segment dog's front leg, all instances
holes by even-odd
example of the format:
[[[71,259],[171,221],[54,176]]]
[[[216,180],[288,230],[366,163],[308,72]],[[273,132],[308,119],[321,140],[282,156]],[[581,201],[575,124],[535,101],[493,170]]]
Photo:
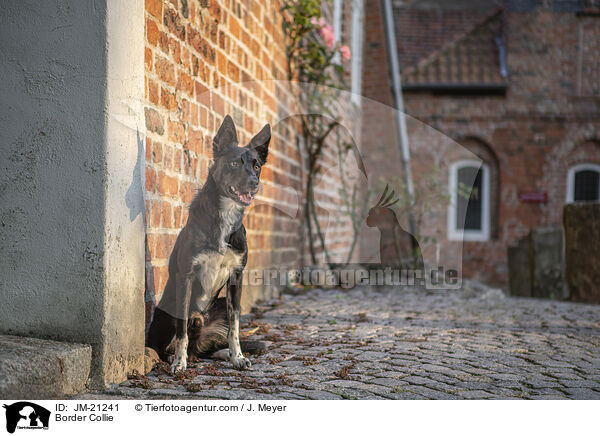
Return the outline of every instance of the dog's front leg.
[[[187,368],[187,358],[188,342],[187,325],[192,289],[192,277],[189,275],[183,275],[179,272],[176,277],[176,326],[175,349],[175,355],[171,367],[171,372],[182,371]]]
[[[229,359],[235,368],[239,370],[249,369],[251,366],[251,362],[243,356],[240,345],[239,338],[239,326],[240,306],[242,283],[242,270],[236,269],[228,281],[227,288],[227,307],[229,326],[228,334],[229,352]]]

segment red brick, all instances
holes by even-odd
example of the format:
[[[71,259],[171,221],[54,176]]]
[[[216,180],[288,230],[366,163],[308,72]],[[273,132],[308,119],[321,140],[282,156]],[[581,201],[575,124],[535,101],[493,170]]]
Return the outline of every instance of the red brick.
[[[188,127],[191,123],[191,114],[190,101],[184,97],[182,97],[179,102],[179,119],[187,125]]]
[[[156,164],[158,164],[162,163],[163,155],[163,146],[160,142],[154,141],[152,141],[152,162]]]
[[[155,62],[155,70],[160,80],[169,85],[175,86],[175,72],[173,64],[168,60],[164,58],[157,56]]]
[[[185,182],[180,185],[180,197],[184,203],[189,204],[190,204],[194,197],[196,189],[194,184],[187,182]]]
[[[239,69],[233,62],[229,61],[228,64],[227,73],[228,75],[233,81],[238,82],[240,77],[240,71]]]
[[[189,209],[186,207],[185,206],[182,210],[181,215],[181,221],[182,225],[180,226],[184,226],[187,222],[189,213]]]
[[[163,53],[168,54],[169,52],[169,38],[167,33],[163,32],[159,32],[159,47]]]
[[[159,32],[158,27],[154,20],[153,20],[149,18],[146,21],[146,35],[148,43],[156,47],[156,46],[158,42],[158,38]]]
[[[185,141],[185,128],[183,123],[178,121],[173,121],[169,120],[167,121],[168,129],[168,139],[176,143],[183,144]]]
[[[185,40],[186,34],[186,28],[182,18],[179,15],[175,9],[169,8],[165,8],[164,11],[163,23],[164,23],[172,34],[182,41]]]
[[[168,258],[171,252],[174,245],[174,236],[169,234],[160,234],[157,238],[155,256],[158,258]]]
[[[153,67],[153,56],[152,52],[149,48],[145,48],[145,66],[147,71],[152,71]]]
[[[181,175],[182,171],[182,166],[183,154],[182,150],[178,149],[176,149],[174,155],[174,163],[173,170]]]
[[[188,26],[187,36],[188,38],[188,43],[198,52],[202,51],[201,50],[202,44],[202,38],[199,32],[194,27],[190,26]]]
[[[210,93],[208,90],[208,88],[198,81],[196,81],[195,84],[195,96],[197,101],[201,104],[208,107],[210,104]]]
[[[146,135],[145,142],[146,146],[145,147],[145,158],[146,162],[150,162],[152,159],[152,146],[153,146],[151,138],[150,138],[147,136]]]
[[[162,227],[167,228],[172,228],[173,226],[173,219],[172,208],[170,203],[166,201],[163,201],[162,203],[161,201],[162,209],[161,213],[162,217]]]
[[[157,184],[156,174],[155,170],[152,169],[148,167],[146,167],[145,182],[145,188],[147,192],[156,192]]]
[[[239,39],[240,35],[240,27],[238,21],[231,15],[229,15],[229,30],[231,34],[234,38]]]
[[[181,62],[183,67],[186,72],[191,73],[191,59],[190,52],[187,46],[183,45],[181,48]]]
[[[200,113],[199,122],[201,127],[206,128],[208,127],[208,111],[206,108],[202,107],[200,107]]]
[[[191,159],[187,160],[186,159],[186,163],[188,170],[186,174],[187,175],[193,178],[198,179],[199,179],[198,173],[199,163],[199,159],[197,158],[191,158],[190,154],[188,153],[185,155]]]
[[[162,116],[155,110],[151,108],[145,108],[145,113],[146,127],[149,131],[154,132],[160,135],[164,134],[164,120]]]
[[[192,126],[197,127],[198,125],[199,113],[199,109],[197,104],[195,103],[190,103],[191,111],[190,117],[190,121]]]
[[[215,51],[210,45],[210,43],[204,38],[201,35],[198,31],[190,27],[189,26],[188,35],[188,42],[197,53],[201,55],[203,59],[209,63],[209,64],[214,65],[216,56]]]
[[[174,226],[177,228],[181,228],[183,227],[182,218],[182,207],[180,206],[176,206],[173,211],[174,217]]]
[[[197,154],[202,154],[202,132],[194,129],[190,129],[189,134],[187,145],[186,143],[187,148],[191,150]]]
[[[217,68],[220,73],[225,74],[226,74],[227,70],[226,68],[227,66],[227,56],[221,52],[217,52]]]
[[[181,62],[181,48],[180,43],[177,39],[173,38],[169,38],[168,44],[169,48],[169,53],[172,57],[175,64],[180,64]]]
[[[145,7],[146,11],[155,17],[159,19],[162,19],[162,9],[163,1],[161,0],[145,0]]]
[[[245,31],[242,31],[241,36],[242,43],[247,47],[251,47],[250,46],[251,41],[249,33]]]
[[[213,92],[211,92],[212,106],[213,112],[214,110],[217,114],[224,115],[225,115],[224,101],[222,97]]]
[[[169,144],[165,144],[164,148],[163,149],[163,154],[162,165],[163,169],[172,170],[173,168],[173,146]]]
[[[226,49],[226,43],[227,37],[224,31],[220,31],[219,34],[219,48],[225,51]]]
[[[253,132],[254,130],[254,126],[252,118],[249,116],[245,116],[244,119],[244,126],[245,130],[249,132]]]
[[[172,93],[168,90],[165,88],[161,88],[161,92],[160,103],[164,108],[170,111],[176,111],[178,107],[177,105],[177,101],[174,93]]]
[[[178,182],[177,178],[168,175],[161,171],[158,174],[158,189],[160,194],[173,196],[177,195],[178,191]]]
[[[200,72],[200,67],[198,57],[194,55],[191,55],[191,61],[192,75],[197,77]]]
[[[176,89],[187,93],[190,97],[194,97],[194,82],[192,78],[187,74],[182,71],[179,71],[178,76]]]
[[[155,105],[159,105],[159,97],[158,84],[154,81],[150,79],[148,81],[148,97],[149,101]]]
[[[161,210],[160,206],[162,202],[160,201],[151,201],[150,204],[151,204],[150,209],[150,218],[148,222],[151,227],[155,228],[159,228],[161,225]]]
[[[212,17],[217,20],[221,20],[221,9],[218,2],[216,1],[209,1],[210,8],[209,10]]]
[[[209,34],[210,40],[213,44],[217,44],[218,27],[218,23],[219,24],[217,20],[213,20],[210,24],[210,29]]]

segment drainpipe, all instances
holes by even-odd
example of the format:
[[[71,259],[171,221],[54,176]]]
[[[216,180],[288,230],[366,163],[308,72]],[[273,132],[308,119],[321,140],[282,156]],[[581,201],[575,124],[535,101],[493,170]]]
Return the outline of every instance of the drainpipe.
[[[401,153],[405,187],[407,197],[410,203],[408,210],[408,218],[410,233],[414,236],[416,233],[416,226],[412,210],[414,203],[414,190],[410,162],[410,153],[405,118],[401,84],[398,58],[391,0],[382,0],[383,11],[385,23],[385,30],[393,94],[396,111],[396,121],[398,128],[400,139],[399,144]]]

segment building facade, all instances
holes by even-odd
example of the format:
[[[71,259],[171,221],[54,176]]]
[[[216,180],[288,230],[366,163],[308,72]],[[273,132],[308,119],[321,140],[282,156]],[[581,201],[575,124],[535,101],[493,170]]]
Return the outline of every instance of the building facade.
[[[436,179],[447,187],[447,201],[439,201],[424,218],[422,232],[426,251],[441,264],[452,265],[457,253],[462,253],[462,275],[503,286],[508,284],[507,249],[534,228],[562,225],[562,207],[570,201],[598,201],[600,150],[600,10],[595,2],[554,0],[550,2],[427,1],[423,2],[393,1],[394,22],[411,154],[411,167],[415,184],[437,170]],[[390,105],[394,104],[390,88],[389,67],[381,1],[368,1],[366,11],[366,35],[363,79],[365,97]],[[374,114],[365,113],[363,123],[363,145],[365,154],[379,160],[377,142],[368,140],[376,137],[381,124],[391,120],[374,119]],[[463,200],[456,190],[466,180],[473,188],[468,201]]]

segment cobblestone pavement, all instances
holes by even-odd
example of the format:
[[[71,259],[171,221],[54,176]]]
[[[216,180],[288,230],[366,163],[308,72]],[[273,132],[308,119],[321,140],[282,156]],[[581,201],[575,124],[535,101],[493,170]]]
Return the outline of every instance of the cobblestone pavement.
[[[430,291],[395,288],[356,288],[350,291],[334,290],[312,290],[302,295],[289,295],[244,317],[243,331],[257,331],[250,337],[269,341],[268,353],[251,358],[253,367],[245,372],[234,371],[228,362],[205,360],[193,365],[180,377],[152,372],[145,378],[133,379],[112,387],[95,397],[218,399],[583,399],[600,399],[600,306],[574,303],[504,297],[499,290]],[[78,398],[93,398],[95,394],[84,394]]]

